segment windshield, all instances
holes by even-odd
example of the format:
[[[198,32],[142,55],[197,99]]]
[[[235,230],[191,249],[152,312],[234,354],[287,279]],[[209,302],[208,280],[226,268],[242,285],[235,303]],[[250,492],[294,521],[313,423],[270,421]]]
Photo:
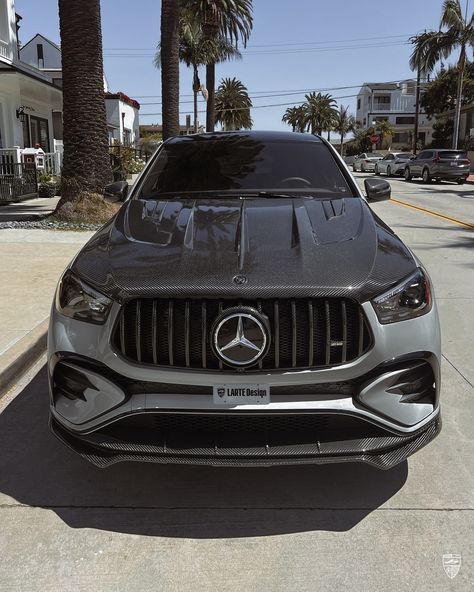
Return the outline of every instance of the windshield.
[[[300,141],[262,141],[257,138],[236,135],[217,139],[196,136],[171,142],[164,145],[146,176],[138,197],[144,199],[155,199],[172,194],[238,194],[255,193],[304,194],[312,196],[351,196],[352,192],[330,150],[322,142]]]
[[[369,153],[368,156],[370,158],[383,158],[383,155],[379,153]]]
[[[396,158],[400,160],[409,160],[413,155],[410,153],[398,153],[397,155],[396,153]]]
[[[439,157],[443,159],[454,159],[458,158],[467,159],[467,153],[463,151],[444,151],[446,152],[441,152],[439,153]]]

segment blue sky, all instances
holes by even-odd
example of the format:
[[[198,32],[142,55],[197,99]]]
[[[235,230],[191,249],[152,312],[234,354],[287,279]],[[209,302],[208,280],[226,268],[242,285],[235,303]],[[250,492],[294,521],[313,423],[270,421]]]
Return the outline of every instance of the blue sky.
[[[255,107],[252,111],[255,129],[286,129],[281,118],[287,106],[258,107],[277,104],[298,104],[304,100],[304,90],[323,90],[341,98],[337,101],[355,110],[355,95],[361,82],[398,80],[412,76],[407,63],[411,47],[405,44],[407,37],[423,30],[438,27],[442,0],[399,0],[392,2],[377,0],[254,0],[254,30],[242,60],[217,66],[217,79],[236,76],[247,86]],[[159,39],[161,3],[157,0],[101,0],[105,72],[111,90],[124,92],[141,102],[140,122],[145,123],[161,123],[160,72],[154,68],[152,61],[155,47]],[[59,44],[58,3],[54,0],[16,0],[16,9],[22,16],[20,39],[25,44],[37,31]],[[181,119],[184,124],[186,113],[192,113],[191,74],[183,65],[181,69]],[[200,99],[200,109],[205,110],[205,102]],[[205,72],[202,68],[201,81],[205,82]],[[202,112],[199,120],[206,120]]]

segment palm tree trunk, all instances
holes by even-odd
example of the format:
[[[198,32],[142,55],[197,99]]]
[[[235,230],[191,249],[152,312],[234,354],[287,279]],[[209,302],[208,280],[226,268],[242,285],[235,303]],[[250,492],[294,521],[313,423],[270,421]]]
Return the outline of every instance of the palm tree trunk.
[[[463,81],[465,65],[465,47],[463,46],[461,50],[458,66],[459,71],[455,115],[454,124],[453,145],[453,149],[457,149],[459,140],[459,131],[462,102]]]
[[[416,91],[415,110],[415,118],[413,139],[412,150],[413,154],[416,155],[417,151],[418,134],[419,124],[420,99],[420,91],[421,69],[420,64],[418,64],[417,73]]]
[[[58,206],[58,210],[67,201],[77,199],[82,192],[87,191],[102,193],[106,184],[112,180],[111,164],[108,148],[108,138],[104,92],[100,0],[90,0],[86,2],[70,2],[70,0],[59,0],[60,29],[63,71],[63,127],[64,155],[62,171],[62,196]]]
[[[206,132],[214,132],[215,126],[215,64],[208,64],[206,67],[206,85],[208,93],[207,107],[206,114]]]
[[[162,119],[163,129],[162,134],[164,140],[171,136],[179,135],[179,52],[178,3],[174,0],[162,0],[161,13],[161,71],[162,93]]]
[[[193,65],[193,83],[194,105],[194,133],[197,133],[198,129],[198,94],[199,86],[198,70],[196,65]]]
[[[340,153],[342,157],[343,155],[343,145],[344,135],[342,131],[340,134]]]

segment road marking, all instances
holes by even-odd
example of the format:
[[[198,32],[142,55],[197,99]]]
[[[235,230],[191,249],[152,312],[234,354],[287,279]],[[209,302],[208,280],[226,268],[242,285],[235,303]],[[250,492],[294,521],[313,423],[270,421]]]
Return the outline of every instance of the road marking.
[[[390,201],[405,207],[419,211],[440,219],[451,222],[460,226],[470,228],[474,228],[474,224],[459,220],[455,218],[418,206],[393,198],[392,197]]]

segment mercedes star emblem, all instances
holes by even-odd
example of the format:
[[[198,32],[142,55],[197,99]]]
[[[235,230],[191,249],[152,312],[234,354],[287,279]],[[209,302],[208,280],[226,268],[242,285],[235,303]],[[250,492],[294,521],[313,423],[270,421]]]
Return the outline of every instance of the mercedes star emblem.
[[[250,307],[246,308],[228,309],[218,318],[213,330],[213,343],[216,354],[225,362],[231,365],[241,367],[255,364],[266,352],[269,344],[268,323],[265,316]]]

